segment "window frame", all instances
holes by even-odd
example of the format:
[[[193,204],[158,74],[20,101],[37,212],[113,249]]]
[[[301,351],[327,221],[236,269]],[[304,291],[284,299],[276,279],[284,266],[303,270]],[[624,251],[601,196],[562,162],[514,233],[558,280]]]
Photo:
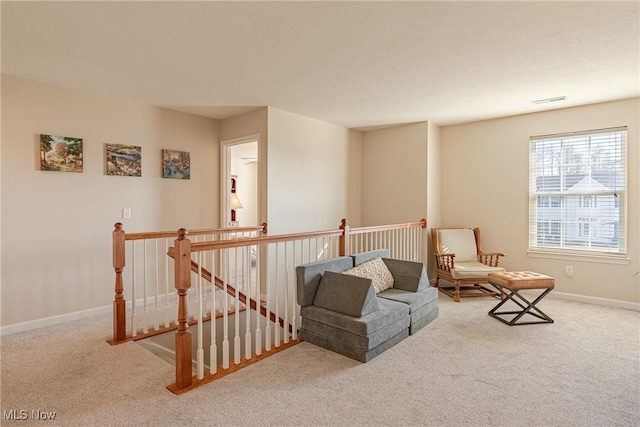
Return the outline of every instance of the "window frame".
[[[543,257],[588,257],[603,261],[611,260],[618,261],[627,259],[627,245],[628,143],[628,131],[626,127],[619,127],[549,135],[533,136],[529,139],[529,232],[528,252],[530,256]],[[565,181],[569,175],[567,166],[572,165],[584,169],[583,176],[592,179],[592,173],[599,165],[590,151],[594,138],[608,133],[616,135],[610,137],[610,149],[614,159],[620,158],[620,162],[614,164],[616,169],[607,172],[620,180],[615,182],[615,186],[605,189],[583,189],[579,191],[573,190]],[[575,163],[568,162],[564,144],[575,143],[580,137],[585,139],[586,158]],[[610,245],[593,242],[598,240],[598,218],[607,219],[613,235]],[[547,144],[548,149],[560,153],[562,160],[557,166],[557,176],[553,175],[554,164],[548,165],[543,153],[545,145],[539,147],[538,144]],[[544,235],[540,235],[541,224],[560,221],[560,235],[555,237],[551,231]],[[578,212],[571,210],[570,202],[595,211],[594,217],[577,218]],[[560,183],[554,191],[541,186],[537,180],[545,176],[558,179]],[[572,223],[568,218],[569,212],[574,213],[575,219],[580,219],[573,240],[569,230]],[[611,223],[611,214],[618,210],[616,219]],[[598,209],[608,208],[607,213],[600,215]],[[608,206],[606,199],[612,196],[614,200]],[[555,199],[559,200],[559,206],[549,202]],[[546,176],[545,171],[550,168],[553,174]],[[558,217],[554,217],[551,209],[556,209]],[[583,233],[584,227],[587,223],[587,233]],[[552,230],[549,224],[546,229]],[[544,209],[548,209],[545,216]]]

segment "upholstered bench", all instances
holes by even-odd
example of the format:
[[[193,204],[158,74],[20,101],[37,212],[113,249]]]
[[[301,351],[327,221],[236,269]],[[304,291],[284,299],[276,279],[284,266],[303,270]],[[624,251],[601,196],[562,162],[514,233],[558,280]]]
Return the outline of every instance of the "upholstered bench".
[[[552,319],[535,306],[536,304],[544,298],[555,286],[555,281],[553,277],[529,271],[516,271],[512,272],[497,272],[488,274],[488,282],[499,290],[503,297],[502,301],[495,306],[488,314],[493,317],[511,326],[515,325],[545,323],[555,323]],[[536,299],[530,301],[522,295],[519,291],[524,290],[535,290],[533,289],[544,290]],[[513,301],[522,310],[497,312],[497,310],[509,301]],[[519,321],[526,313],[538,319],[534,321]],[[510,320],[506,320],[505,315],[516,315]]]

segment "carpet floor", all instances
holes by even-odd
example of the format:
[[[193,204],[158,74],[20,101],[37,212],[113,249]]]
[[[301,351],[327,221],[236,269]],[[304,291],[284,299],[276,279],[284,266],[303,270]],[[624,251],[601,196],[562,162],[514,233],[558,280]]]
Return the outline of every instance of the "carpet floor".
[[[439,316],[434,322],[365,365],[305,342],[178,397],[165,388],[175,380],[173,366],[134,342],[111,347],[106,341],[111,333],[111,316],[101,316],[1,337],[0,348],[2,425],[125,426],[267,425],[290,426],[595,426],[640,426],[640,312],[568,301],[547,297],[539,305],[556,323],[509,327],[486,314],[497,302],[488,298],[469,299],[457,304],[441,294]],[[37,419],[53,412],[54,421]]]

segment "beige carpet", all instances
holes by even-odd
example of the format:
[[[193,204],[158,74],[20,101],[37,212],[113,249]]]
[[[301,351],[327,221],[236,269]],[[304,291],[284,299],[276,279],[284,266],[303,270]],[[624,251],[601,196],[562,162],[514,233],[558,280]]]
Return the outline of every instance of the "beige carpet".
[[[441,295],[439,319],[365,365],[305,342],[234,374],[177,397],[164,388],[173,381],[173,367],[133,342],[113,347],[104,342],[111,332],[110,315],[1,337],[1,425],[122,426],[285,425],[302,426],[345,425],[434,426],[640,426],[640,312],[546,298],[539,306],[557,323],[509,327],[486,315],[496,300],[482,298],[455,303]],[[55,421],[33,420],[33,411],[56,412]],[[25,421],[10,421],[11,412],[19,417],[23,409],[28,415]]]

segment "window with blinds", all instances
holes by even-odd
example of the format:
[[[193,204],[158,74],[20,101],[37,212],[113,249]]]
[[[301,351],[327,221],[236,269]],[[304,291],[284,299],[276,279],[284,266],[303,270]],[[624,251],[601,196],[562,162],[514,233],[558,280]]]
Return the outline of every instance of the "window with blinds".
[[[614,256],[626,254],[626,199],[627,131],[626,127],[553,135],[530,137],[529,219],[529,251],[558,252],[569,254],[600,255]]]

